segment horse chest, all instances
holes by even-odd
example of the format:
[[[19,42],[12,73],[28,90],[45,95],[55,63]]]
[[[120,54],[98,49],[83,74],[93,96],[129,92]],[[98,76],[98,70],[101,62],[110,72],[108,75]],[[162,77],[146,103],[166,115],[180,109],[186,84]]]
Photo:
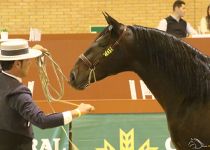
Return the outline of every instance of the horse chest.
[[[206,111],[204,106],[202,109],[198,109],[193,111],[189,111],[189,114],[177,115],[172,115],[169,117],[168,115],[168,123],[171,136],[173,142],[177,149],[178,150],[186,150],[190,149],[189,146],[193,139],[197,139],[196,140],[208,145],[210,145],[210,123],[209,119],[210,115],[210,109]]]

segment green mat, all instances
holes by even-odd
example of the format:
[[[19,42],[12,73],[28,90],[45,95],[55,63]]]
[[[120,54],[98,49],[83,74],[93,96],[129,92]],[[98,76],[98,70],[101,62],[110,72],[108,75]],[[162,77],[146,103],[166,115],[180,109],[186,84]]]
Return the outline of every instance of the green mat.
[[[85,115],[78,119],[73,121],[72,129],[73,133],[73,141],[76,146],[81,150],[144,150],[150,147],[153,150],[157,149],[162,150],[166,149],[164,144],[169,136],[166,120],[165,114],[161,113],[159,114],[118,114],[96,115]]]

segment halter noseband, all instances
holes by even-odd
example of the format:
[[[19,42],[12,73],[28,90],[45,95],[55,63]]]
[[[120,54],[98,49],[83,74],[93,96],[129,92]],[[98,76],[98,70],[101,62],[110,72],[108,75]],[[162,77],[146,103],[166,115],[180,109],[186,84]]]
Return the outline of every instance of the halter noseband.
[[[93,75],[94,81],[95,82],[96,82],[95,69],[96,65],[98,64],[99,60],[98,60],[93,63],[83,54],[82,53],[79,57],[83,62],[84,64],[88,66],[90,71],[89,74],[88,81],[88,85],[90,84],[92,75]],[[113,48],[117,45],[119,45],[120,40],[123,38],[127,29],[127,25],[126,27],[125,25],[122,33],[118,39],[119,40],[115,41],[115,43],[108,48],[110,48],[115,49]]]

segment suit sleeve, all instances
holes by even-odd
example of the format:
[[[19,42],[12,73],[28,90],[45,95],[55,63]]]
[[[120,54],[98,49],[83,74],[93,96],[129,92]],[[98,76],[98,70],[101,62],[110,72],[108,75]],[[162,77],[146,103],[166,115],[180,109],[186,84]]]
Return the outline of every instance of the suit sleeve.
[[[30,90],[25,86],[21,85],[13,91],[8,95],[8,104],[10,107],[12,109],[18,112],[25,120],[29,121],[36,126],[43,129],[47,128],[51,128],[56,127],[62,125],[64,125],[64,121],[63,114],[61,113],[54,113],[49,115],[45,115],[45,113],[39,109],[39,107],[33,102]]]

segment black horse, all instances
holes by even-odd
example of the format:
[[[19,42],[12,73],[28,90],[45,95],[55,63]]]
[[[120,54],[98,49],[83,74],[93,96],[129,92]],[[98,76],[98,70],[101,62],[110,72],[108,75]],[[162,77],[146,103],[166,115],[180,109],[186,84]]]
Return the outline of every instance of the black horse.
[[[70,82],[73,87],[81,90],[86,88],[91,83],[102,79],[108,76],[116,74],[125,71],[132,71],[138,74],[152,92],[166,113],[170,134],[175,147],[179,150],[198,149],[208,149],[210,144],[210,75],[209,58],[197,50],[181,40],[173,36],[159,30],[140,26],[126,26],[118,22],[106,13],[104,15],[108,25],[87,50],[85,53],[80,56],[73,69],[70,75]]]

